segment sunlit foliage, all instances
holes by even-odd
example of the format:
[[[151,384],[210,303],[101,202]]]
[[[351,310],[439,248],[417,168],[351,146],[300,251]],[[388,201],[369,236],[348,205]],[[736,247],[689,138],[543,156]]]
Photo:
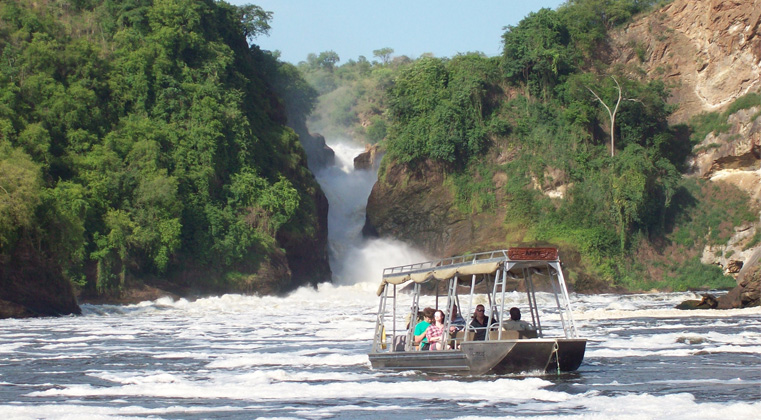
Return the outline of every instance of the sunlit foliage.
[[[268,32],[271,14],[256,6],[235,6],[211,0],[97,0],[81,2],[40,2],[13,0],[0,3],[0,145],[0,258],[8,258],[18,246],[29,246],[57,260],[70,280],[81,287],[102,293],[120,289],[129,273],[139,276],[165,274],[187,263],[224,268],[276,246],[276,234],[283,230],[313,234],[316,214],[307,197],[315,187],[294,132],[283,127],[287,117],[279,93],[289,100],[288,112],[302,119],[313,110],[316,95],[296,71],[246,42]]]

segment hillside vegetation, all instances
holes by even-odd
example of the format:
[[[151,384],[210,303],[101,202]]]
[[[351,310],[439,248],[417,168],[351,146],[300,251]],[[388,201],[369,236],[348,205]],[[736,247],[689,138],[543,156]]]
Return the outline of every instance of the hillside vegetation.
[[[79,289],[90,296],[117,296],[130,278],[171,280],[177,287],[198,291],[279,291],[329,278],[320,212],[321,191],[306,167],[304,153],[294,132],[285,127],[286,112],[308,114],[314,105],[314,91],[305,84],[293,66],[281,63],[249,42],[268,30],[270,14],[255,6],[237,7],[211,0],[81,0],[68,2],[13,0],[0,3],[0,215],[0,265],[30,258],[30,254],[51,262]],[[309,277],[291,278],[287,263],[296,265],[297,246],[312,246],[311,253],[318,256]],[[286,108],[282,96],[293,98]]]
[[[732,187],[682,177],[688,155],[706,132],[722,128],[709,123],[727,115],[696,117],[690,125],[669,126],[668,117],[675,107],[667,103],[669,89],[660,80],[649,79],[641,69],[610,64],[606,53],[609,31],[665,2],[626,0],[570,0],[556,10],[543,9],[524,18],[518,25],[505,28],[502,57],[490,58],[476,52],[449,58],[387,58],[390,49],[376,52],[380,61],[369,62],[364,57],[337,67],[335,56],[327,53],[308,57],[299,67],[322,95],[316,116],[323,127],[377,143],[386,151],[379,177],[382,185],[393,168],[394,177],[387,190],[404,189],[407,182],[397,176],[418,177],[421,171],[439,170],[460,214],[453,220],[488,213],[505,217],[496,223],[507,233],[499,245],[554,244],[575,257],[566,265],[578,289],[675,290],[734,287],[735,282],[718,267],[701,264],[699,256],[704,245],[726,242],[734,227],[754,220],[758,211],[750,207],[747,195]],[[471,243],[456,250],[467,253],[495,243]],[[422,207],[439,197],[422,196],[408,207]],[[739,99],[736,108],[755,103],[757,94]],[[368,210],[368,221],[382,224],[373,208]],[[393,203],[393,192],[377,201]],[[392,234],[404,236],[396,222]],[[473,229],[493,229],[495,225],[484,225]],[[421,235],[408,231],[411,241]],[[668,249],[668,257],[657,257]]]

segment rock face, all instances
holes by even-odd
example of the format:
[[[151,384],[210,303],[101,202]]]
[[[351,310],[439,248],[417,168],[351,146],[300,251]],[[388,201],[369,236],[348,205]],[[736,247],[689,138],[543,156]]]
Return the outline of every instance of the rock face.
[[[611,45],[611,61],[622,64],[627,68],[644,70],[649,78],[663,80],[671,89],[670,103],[678,105],[678,110],[670,117],[671,123],[683,123],[698,113],[724,111],[731,103],[745,94],[761,92],[761,0],[713,0],[703,1],[676,0],[661,9],[635,20],[623,30],[613,34]],[[694,150],[694,155],[689,161],[689,176],[696,176],[716,182],[728,182],[749,194],[753,205],[761,210],[761,106],[736,112],[728,118],[729,131],[721,134],[709,134]],[[701,262],[723,266],[725,273],[737,277],[739,287],[720,300],[723,307],[739,307],[758,300],[747,297],[757,291],[752,274],[758,265],[751,257],[761,250],[761,245],[748,246],[761,228],[761,218],[757,222],[740,226],[726,245],[705,247]],[[741,305],[739,295],[746,296]],[[746,282],[747,290],[739,283]]]
[[[719,309],[737,308],[761,306],[761,248],[757,248],[753,254],[744,265],[738,276],[738,286],[731,290],[727,295],[723,296],[719,299]]]
[[[686,122],[694,115],[704,112],[723,111],[738,98],[748,93],[761,92],[761,0],[675,0],[663,8],[633,21],[624,28],[612,34],[607,59],[636,74],[646,73],[648,79],[662,79],[672,92],[669,102],[679,106],[670,119],[671,124]],[[454,208],[453,199],[440,172],[431,162],[414,172],[389,165],[372,192],[368,202],[365,232],[398,238],[413,244],[434,255],[443,256],[503,246],[507,235],[503,228],[504,213],[471,215],[463,215]],[[729,118],[729,132],[709,136],[695,149],[688,176],[697,176],[717,182],[729,182],[748,192],[753,202],[761,208],[761,107],[739,111]],[[750,303],[757,288],[751,273],[758,264],[750,261],[751,255],[760,249],[761,245],[748,246],[761,228],[761,220],[740,227],[727,245],[705,249],[703,263],[720,265],[746,285],[736,293]],[[546,173],[551,184],[533,186],[548,195],[562,197],[566,186],[564,173]],[[495,185],[504,185],[504,180],[495,179]],[[509,158],[499,155],[498,162]]]
[[[464,214],[455,208],[454,199],[450,191],[444,184],[443,170],[434,163],[426,162],[413,171],[401,165],[388,166],[379,176],[379,180],[374,186],[367,203],[367,222],[363,232],[370,232],[386,237],[393,237],[411,244],[432,255],[445,256],[477,251],[474,247],[486,249],[503,246],[506,233],[503,228],[504,212],[497,209],[497,213]]]
[[[672,123],[684,122],[691,116],[700,112],[721,110],[740,96],[761,89],[761,0],[676,0],[663,8],[629,24],[625,30],[613,35],[611,49],[614,61],[636,67],[643,67],[650,77],[664,80],[669,86],[673,86],[671,102],[680,106],[671,118]]]
[[[4,261],[0,266],[0,318],[18,317],[53,316],[75,314],[80,314],[81,310],[77,303],[71,284],[62,276],[60,267],[53,261],[29,246],[19,246],[11,257],[10,261]]]
[[[300,141],[305,150],[309,168],[313,171],[329,166],[333,165],[335,160],[335,152],[326,144],[325,139],[322,135],[309,133],[306,129],[298,131]]]
[[[368,170],[372,169],[377,168],[380,162],[381,155],[377,146],[375,145],[367,145],[365,151],[354,158],[354,165],[355,169],[362,170]]]
[[[728,120],[730,128],[727,132],[716,135],[711,133],[699,144],[695,147],[693,156],[688,162],[690,176],[696,176],[716,182],[724,182],[729,183],[748,193],[752,203],[756,208],[761,209],[761,156],[758,152],[761,148],[761,107],[757,106],[749,109],[741,110],[730,116]],[[757,222],[739,226],[726,245],[706,246],[701,259],[703,263],[719,265],[725,269],[725,273],[737,276],[753,254],[760,249],[761,245],[748,246],[761,228],[761,219]]]
[[[699,144],[694,148],[694,155],[688,162],[691,174],[702,178],[714,180],[732,178],[733,174],[740,175],[734,183],[739,187],[750,192],[755,200],[761,202],[761,186],[758,181],[760,176],[758,163],[761,162],[761,107],[757,106],[752,108],[741,110],[729,116],[728,121],[730,128],[727,132],[717,134],[711,133]]]

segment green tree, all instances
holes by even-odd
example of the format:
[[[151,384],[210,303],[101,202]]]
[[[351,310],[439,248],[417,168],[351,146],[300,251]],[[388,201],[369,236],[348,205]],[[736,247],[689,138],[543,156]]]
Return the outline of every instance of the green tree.
[[[387,48],[376,49],[378,50],[373,50],[373,56],[379,58],[381,61],[383,65],[387,65],[389,62],[394,51],[392,48],[385,47]]]
[[[493,105],[489,101],[489,93],[497,76],[497,62],[476,54],[469,54],[456,57],[449,61],[433,58],[422,58],[409,67],[401,71],[389,93],[389,107],[391,122],[388,132],[387,150],[394,158],[406,163],[416,163],[426,159],[433,159],[455,167],[466,164],[471,158],[483,152],[487,146],[489,126],[486,122],[491,116]]]
[[[272,18],[273,14],[272,12],[264,11],[261,7],[254,5],[243,5],[237,7],[237,11],[242,28],[241,29],[243,34],[248,41],[251,42],[260,35],[268,35],[271,28],[269,22]]]
[[[567,28],[557,12],[547,8],[543,8],[537,12],[531,13],[516,26],[508,26],[506,32],[502,35],[503,43],[502,66],[506,77],[513,82],[522,81],[530,94],[543,94],[546,99],[562,75],[569,73],[573,69],[571,54],[567,48],[570,41],[570,36]]]
[[[34,215],[37,207],[41,202],[41,194],[43,185],[39,165],[33,162],[29,155],[18,149],[11,148],[6,142],[1,142],[0,147],[0,198],[0,249],[0,253],[5,254],[14,243],[19,231],[34,229],[35,221]]]

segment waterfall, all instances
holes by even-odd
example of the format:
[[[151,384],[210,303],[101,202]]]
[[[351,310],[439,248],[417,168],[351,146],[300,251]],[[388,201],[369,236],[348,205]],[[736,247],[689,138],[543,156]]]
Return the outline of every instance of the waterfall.
[[[355,170],[353,159],[365,150],[363,146],[348,140],[328,141],[328,145],[335,151],[335,164],[318,170],[314,173],[329,202],[328,227],[329,256],[334,284],[345,285],[369,282],[380,283],[382,268],[417,262],[427,259],[423,253],[398,240],[378,238],[364,238],[361,231],[365,222],[366,204],[373,186],[377,179],[377,168],[366,170]]]

